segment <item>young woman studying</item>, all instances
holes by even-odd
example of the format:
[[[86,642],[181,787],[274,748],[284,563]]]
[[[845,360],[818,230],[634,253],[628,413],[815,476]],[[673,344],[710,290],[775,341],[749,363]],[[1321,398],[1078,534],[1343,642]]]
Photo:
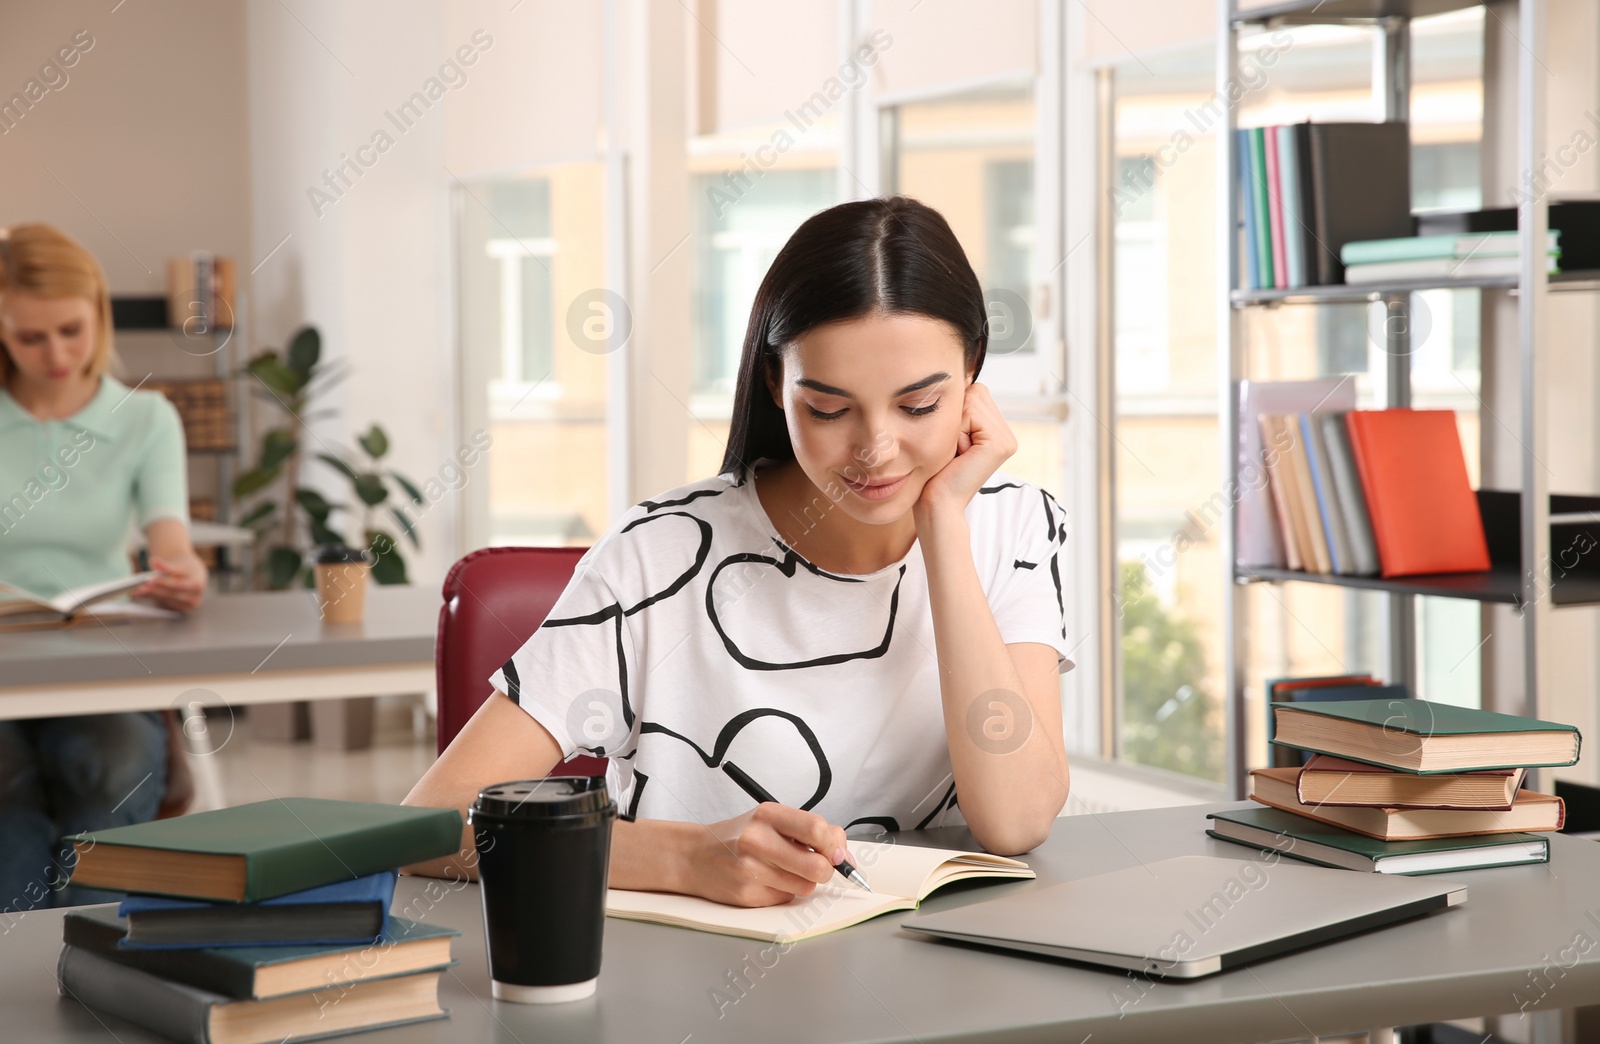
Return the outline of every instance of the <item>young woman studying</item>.
[[[52,227],[31,223],[0,230],[0,581],[43,595],[131,575],[129,537],[135,522],[145,533],[152,567],[163,575],[135,589],[134,596],[169,609],[188,611],[200,604],[208,575],[188,536],[186,464],[181,426],[175,409],[159,394],[131,389],[109,375],[113,354],[109,293],[98,263],[82,246]],[[107,900],[105,893],[60,887],[71,867],[60,840],[62,835],[152,819],[160,807],[167,777],[168,730],[160,711],[0,722],[0,912]]]
[[[612,886],[687,893],[738,905],[772,905],[809,892],[848,857],[847,832],[965,823],[979,843],[995,853],[1021,853],[1043,841],[1069,793],[1057,675],[1070,668],[1062,605],[1064,512],[1049,494],[997,471],[1018,444],[978,375],[984,359],[986,312],[979,281],[942,216],[909,198],[844,203],[806,220],[777,256],[758,290],[746,333],[723,472],[635,505],[586,554],[546,622],[488,683],[496,690],[407,797],[407,803],[465,808],[484,784],[549,774],[576,751],[609,757],[609,786],[625,816],[612,839]],[[419,874],[471,870],[471,857],[413,867]],[[777,800],[756,805],[736,778],[741,771]]]

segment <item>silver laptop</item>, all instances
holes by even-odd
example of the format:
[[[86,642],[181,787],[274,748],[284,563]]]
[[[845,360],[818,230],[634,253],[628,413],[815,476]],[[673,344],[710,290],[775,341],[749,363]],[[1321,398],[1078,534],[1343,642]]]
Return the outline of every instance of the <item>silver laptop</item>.
[[[954,941],[1042,954],[1169,978],[1195,978],[1464,903],[1467,897],[1466,885],[1429,879],[1355,872],[1293,863],[1268,856],[1254,860],[1202,856],[1177,857],[908,919],[903,928]]]

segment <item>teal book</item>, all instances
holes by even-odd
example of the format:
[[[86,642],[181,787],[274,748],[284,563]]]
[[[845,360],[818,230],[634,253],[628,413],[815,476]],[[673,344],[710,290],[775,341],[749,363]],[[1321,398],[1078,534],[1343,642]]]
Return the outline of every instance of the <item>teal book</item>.
[[[1274,717],[1273,743],[1417,774],[1573,765],[1578,759],[1582,739],[1575,726],[1416,699],[1358,699],[1338,702],[1275,704],[1270,708]]]
[[[1347,242],[1340,249],[1341,260],[1346,266],[1387,262],[1486,257],[1512,257],[1520,255],[1519,232],[1513,230],[1469,233],[1454,233]],[[1551,230],[1547,238],[1547,251],[1553,253],[1559,250],[1559,232]]]
[[[1214,823],[1205,833],[1215,838],[1330,867],[1386,874],[1419,875],[1483,868],[1548,862],[1548,840],[1537,833],[1507,833],[1407,841],[1382,841],[1268,806],[1211,813],[1206,818]]]
[[[73,835],[76,860],[71,879],[73,884],[135,893],[236,902],[255,902],[454,854],[462,843],[462,820],[457,810],[305,798],[285,798]]]
[[[1264,129],[1257,127],[1248,129],[1250,144],[1250,165],[1248,173],[1248,183],[1254,219],[1255,242],[1254,247],[1261,287],[1271,289],[1276,287],[1273,270]]]
[[[450,940],[461,933],[457,930],[390,916],[377,940],[355,945],[229,947],[170,950],[129,949],[122,946],[127,924],[111,905],[70,909],[64,917],[63,940],[67,946],[98,955],[123,966],[234,999],[263,999],[364,980],[442,969],[453,964]]]

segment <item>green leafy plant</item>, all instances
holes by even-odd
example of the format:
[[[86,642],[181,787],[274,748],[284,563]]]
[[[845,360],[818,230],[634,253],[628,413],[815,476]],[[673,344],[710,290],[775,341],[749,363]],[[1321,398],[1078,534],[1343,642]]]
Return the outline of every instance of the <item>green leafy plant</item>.
[[[1196,623],[1166,609],[1153,589],[1143,563],[1125,560],[1120,567],[1123,674],[1123,743],[1125,756],[1133,761],[1212,780],[1222,779],[1223,757],[1220,735],[1208,725],[1214,702],[1203,681],[1206,674],[1205,646]]]
[[[374,580],[382,584],[407,583],[406,565],[395,536],[379,522],[384,510],[415,548],[421,545],[412,519],[397,505],[402,497],[391,494],[391,482],[414,504],[424,503],[417,485],[381,463],[391,447],[385,431],[375,423],[357,439],[361,453],[317,452],[314,458],[350,480],[353,506],[329,501],[320,492],[301,484],[307,424],[334,411],[312,409],[312,400],[343,379],[347,372],[340,361],[322,364],[320,334],[309,325],[296,332],[282,353],[270,348],[254,356],[244,368],[258,397],[275,404],[288,422],[263,433],[256,465],[236,479],[231,493],[243,508],[239,523],[255,533],[255,585],[278,589],[312,582],[308,548],[317,545],[343,545],[366,548],[372,555]],[[331,523],[336,512],[351,514],[359,540],[346,539]]]

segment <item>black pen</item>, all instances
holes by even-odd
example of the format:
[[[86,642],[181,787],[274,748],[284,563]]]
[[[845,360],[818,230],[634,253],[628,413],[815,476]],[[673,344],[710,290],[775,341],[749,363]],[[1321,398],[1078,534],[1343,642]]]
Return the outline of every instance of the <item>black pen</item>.
[[[764,802],[779,803],[754,780],[735,764],[725,761],[722,766],[724,772],[753,799],[759,803]],[[870,892],[872,890],[863,876],[847,859],[846,860],[834,865],[835,870],[849,881]]]

